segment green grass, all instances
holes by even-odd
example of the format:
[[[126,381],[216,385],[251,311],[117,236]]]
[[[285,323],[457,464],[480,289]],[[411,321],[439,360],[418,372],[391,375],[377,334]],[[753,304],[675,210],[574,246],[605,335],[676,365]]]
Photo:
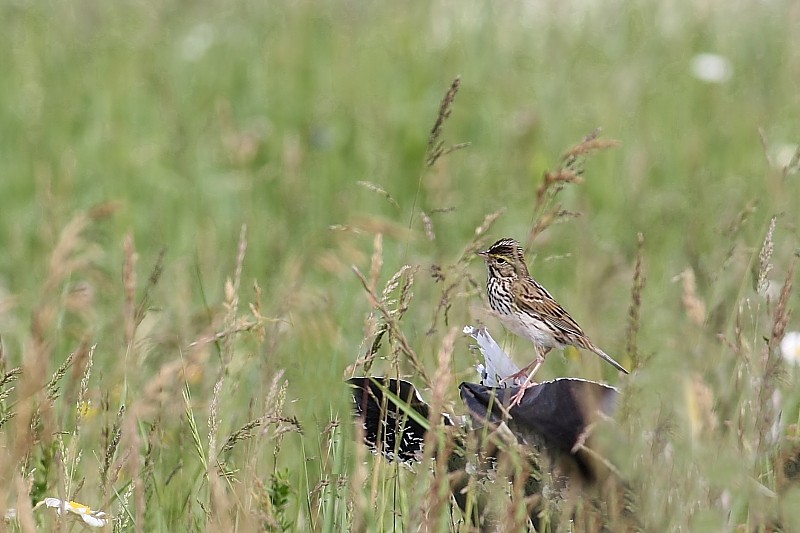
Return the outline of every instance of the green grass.
[[[113,514],[127,531],[295,529],[299,531],[390,530],[424,522],[419,504],[441,488],[422,466],[416,474],[388,466],[354,444],[345,370],[367,351],[377,316],[351,265],[369,277],[374,238],[382,234],[377,293],[404,263],[417,268],[401,330],[431,376],[446,332],[483,318],[480,292],[464,280],[485,278],[481,261],[458,262],[487,213],[505,210],[483,238],[526,237],[536,220],[535,197],[544,171],[555,169],[563,152],[597,127],[622,145],[588,159],[583,184],[564,188],[558,201],[581,216],[546,228],[528,252],[535,274],[575,316],[597,343],[625,365],[637,234],[642,232],[645,273],[637,344],[641,365],[623,381],[588,354],[550,357],[542,374],[608,378],[627,394],[616,435],[603,450],[635,488],[639,520],[649,530],[761,530],[780,522],[786,531],[800,528],[798,485],[785,474],[782,461],[797,453],[798,373],[768,351],[766,380],[762,349],[772,332],[777,298],[763,299],[752,288],[770,218],[778,214],[769,279],[779,291],[798,247],[800,174],[786,175],[768,160],[783,144],[798,144],[800,13],[792,2],[657,5],[633,1],[536,7],[473,1],[450,3],[257,2],[245,0],[223,4],[47,2],[6,1],[0,8],[0,322],[4,371],[23,369],[0,388],[0,416],[0,471],[5,489],[0,508],[17,508],[20,530],[54,521],[54,514],[29,508],[46,496],[67,497]],[[443,133],[446,144],[471,143],[426,170],[424,154],[440,100],[457,74],[462,83]],[[460,410],[456,385],[473,377],[469,341],[458,336],[446,374],[447,403]],[[703,51],[723,54],[735,68],[727,84],[707,84],[691,76],[690,59]],[[426,383],[387,339],[371,372],[404,374],[425,389]],[[781,390],[782,423],[775,440],[763,440],[773,390]],[[697,324],[686,310],[693,296],[678,277],[691,268],[704,312]],[[49,396],[46,383],[72,352],[75,356]],[[451,283],[447,324],[436,306]],[[508,345],[523,362],[529,347],[508,337]],[[436,239],[427,239],[421,213],[429,213]],[[228,451],[221,451],[227,438],[251,422]],[[447,280],[436,283],[430,265],[441,265]],[[90,403],[78,421],[75,407],[80,398]],[[358,184],[375,183],[394,200]],[[498,323],[488,322],[497,339],[504,335]],[[796,316],[785,328],[800,330]],[[435,525],[445,529],[448,512]]]

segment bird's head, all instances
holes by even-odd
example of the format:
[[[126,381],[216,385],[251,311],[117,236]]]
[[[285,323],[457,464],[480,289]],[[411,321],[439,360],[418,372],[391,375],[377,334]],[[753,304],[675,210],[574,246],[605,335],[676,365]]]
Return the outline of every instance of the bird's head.
[[[529,275],[525,261],[523,251],[520,245],[516,240],[508,238],[503,238],[494,243],[487,250],[477,253],[485,260],[490,277],[492,276],[515,279]]]

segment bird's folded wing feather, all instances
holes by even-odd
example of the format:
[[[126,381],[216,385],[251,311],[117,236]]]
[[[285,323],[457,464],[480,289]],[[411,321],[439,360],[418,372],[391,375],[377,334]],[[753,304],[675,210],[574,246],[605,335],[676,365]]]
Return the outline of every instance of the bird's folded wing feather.
[[[569,314],[549,293],[546,289],[532,278],[520,282],[520,290],[514,291],[517,305],[524,311],[528,311],[540,317],[554,327],[571,337],[584,337],[585,335],[581,327]]]

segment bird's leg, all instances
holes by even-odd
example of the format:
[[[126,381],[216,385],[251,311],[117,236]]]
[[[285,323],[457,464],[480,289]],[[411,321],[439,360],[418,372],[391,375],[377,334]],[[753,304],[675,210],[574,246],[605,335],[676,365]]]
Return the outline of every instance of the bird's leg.
[[[515,384],[517,380],[527,377],[528,373],[538,360],[538,356],[536,359],[527,365],[517,372],[501,380],[505,383]]]
[[[520,385],[520,389],[512,398],[509,407],[513,407],[521,402],[527,389],[533,387],[536,383],[532,381],[533,376],[537,372],[544,362],[544,357],[539,355],[533,363],[533,368],[527,376],[524,382]]]
[[[550,352],[551,348],[545,348],[541,353],[538,347],[536,347],[537,355],[536,359],[517,372],[503,379],[502,381],[513,384],[518,380],[522,378],[526,378],[525,383],[529,382],[542,364],[546,355]]]
[[[540,352],[537,346],[537,358],[521,372],[523,372],[532,366],[532,367],[525,380],[520,387],[520,390],[512,398],[509,407],[512,407],[520,403],[527,389],[537,384],[531,380],[543,364],[546,356],[549,352],[551,348],[546,348],[544,351]]]

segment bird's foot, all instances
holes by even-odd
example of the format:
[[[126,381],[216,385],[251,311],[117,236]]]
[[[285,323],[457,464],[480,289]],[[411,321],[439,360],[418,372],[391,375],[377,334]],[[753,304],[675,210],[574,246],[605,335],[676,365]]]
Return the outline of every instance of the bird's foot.
[[[511,385],[515,385],[520,381],[526,380],[531,369],[536,362],[535,360],[534,362],[528,365],[522,369],[515,373],[503,379],[503,383],[506,383]]]
[[[523,398],[526,390],[536,385],[536,383],[532,381],[534,376],[541,367],[544,362],[544,356],[539,355],[533,363],[520,372],[526,372],[531,366],[532,368],[527,374],[526,378],[520,386],[520,390],[512,397],[512,401],[509,407],[513,407],[519,404]]]
[[[536,383],[529,380],[521,386],[519,391],[511,398],[511,402],[508,407],[510,408],[519,405],[524,397],[526,391],[536,385]]]

